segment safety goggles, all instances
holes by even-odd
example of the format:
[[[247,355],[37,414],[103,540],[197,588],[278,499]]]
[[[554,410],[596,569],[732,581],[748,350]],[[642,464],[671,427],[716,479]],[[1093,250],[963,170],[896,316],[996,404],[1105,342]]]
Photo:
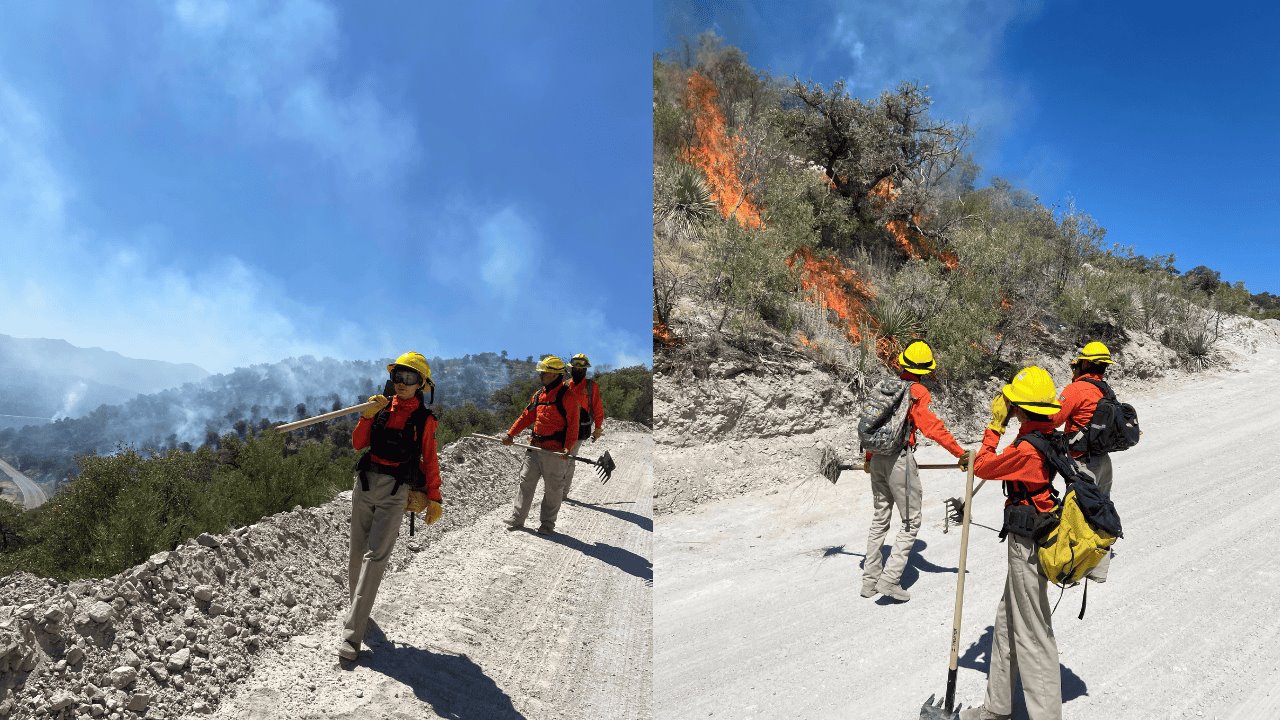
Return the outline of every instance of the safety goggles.
[[[418,372],[410,370],[396,370],[391,373],[391,379],[393,383],[409,386],[418,385],[422,383],[422,377]]]

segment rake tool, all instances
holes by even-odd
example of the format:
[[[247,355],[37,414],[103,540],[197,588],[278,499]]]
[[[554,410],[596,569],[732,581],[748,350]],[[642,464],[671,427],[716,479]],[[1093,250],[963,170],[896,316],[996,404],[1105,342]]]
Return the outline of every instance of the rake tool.
[[[595,466],[595,470],[602,480],[602,484],[608,482],[616,466],[607,450],[599,459],[595,460],[578,456],[572,456],[565,458]],[[531,445],[512,441],[511,446],[529,449],[557,455],[561,453]],[[472,433],[468,436],[504,444],[503,438],[477,433]]]
[[[944,500],[944,505],[946,509],[944,516],[944,526],[943,531],[945,535],[948,532],[949,524],[954,523],[958,525],[962,522],[966,506],[966,500],[959,497],[952,497]],[[981,489],[986,484],[987,480],[983,479],[973,491],[971,495],[975,496]]]
[[[975,491],[973,487],[974,471],[974,459],[971,458],[967,468],[963,509],[962,530],[951,643],[949,668],[945,700],[934,705],[935,695],[931,695],[921,707],[920,720],[952,720],[956,717],[954,701],[958,664],[960,635],[970,522],[971,506],[970,501]]]
[[[829,446],[824,446],[819,457],[817,471],[829,480],[832,484],[836,483],[841,472],[845,470],[863,470],[863,462],[853,463],[843,462],[838,453]],[[955,462],[940,464],[918,464],[917,468],[923,470],[957,469]]]

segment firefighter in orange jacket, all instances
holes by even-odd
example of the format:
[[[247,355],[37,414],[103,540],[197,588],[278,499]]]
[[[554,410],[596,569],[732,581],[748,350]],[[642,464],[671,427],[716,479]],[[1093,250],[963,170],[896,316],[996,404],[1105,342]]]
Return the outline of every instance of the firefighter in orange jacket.
[[[911,595],[899,584],[921,523],[922,490],[914,454],[916,430],[938,443],[958,458],[968,458],[967,454],[940,420],[929,408],[932,393],[921,383],[921,377],[933,371],[937,367],[931,348],[925,341],[917,340],[908,344],[898,357],[902,380],[912,381],[906,446],[897,456],[867,453],[864,462],[864,469],[870,473],[873,502],[873,515],[864,562],[862,597],[872,597],[878,593],[902,602],[908,601]],[[889,527],[892,510],[897,505],[902,524],[887,564],[882,560],[881,549]]]
[[[557,356],[547,356],[539,362],[536,369],[541,374],[542,388],[534,393],[529,404],[508,430],[502,443],[510,445],[525,428],[532,428],[532,444],[542,450],[527,450],[521,474],[521,481],[511,517],[505,522],[511,530],[522,529],[529,513],[539,478],[543,480],[544,492],[540,510],[540,524],[536,532],[546,535],[554,532],[557,517],[564,495],[565,478],[572,463],[571,451],[578,438],[579,405],[576,395],[570,391],[564,380],[565,363]]]
[[[1108,347],[1100,342],[1094,341],[1085,345],[1071,364],[1073,379],[1064,389],[1062,395],[1062,409],[1051,418],[1055,426],[1063,425],[1069,439],[1087,428],[1104,393],[1095,383],[1105,384],[1104,376],[1108,365],[1113,364]],[[1082,448],[1072,453],[1087,469],[1100,489],[1109,494],[1112,487],[1112,464],[1108,453],[1092,451]],[[1110,553],[1087,575],[1088,579],[1098,582],[1105,582],[1109,571]]]
[[[601,437],[604,412],[598,382],[586,378],[587,370],[590,366],[589,360],[585,354],[579,353],[570,359],[570,380],[568,384],[570,391],[576,395],[579,403],[578,438],[577,442],[571,446],[571,454],[576,457],[584,440],[589,436],[593,442]],[[569,467],[564,487],[564,500],[568,497],[577,463],[573,462]]]
[[[345,660],[357,660],[366,631],[368,619],[405,512],[427,510],[427,524],[435,523],[442,515],[441,483],[435,437],[437,423],[423,394],[423,386],[430,387],[434,395],[430,366],[423,355],[409,351],[387,366],[395,396],[376,395],[369,398],[379,406],[364,411],[353,432],[353,447],[358,450],[369,448],[359,461],[352,496],[349,566],[349,609],[345,617],[343,636],[336,653]]]
[[[1055,426],[1052,418],[1061,408],[1051,376],[1041,368],[1033,366],[1022,369],[992,402],[992,417],[973,465],[975,477],[1002,482],[1008,496],[1002,537],[1007,537],[1007,578],[995,618],[986,695],[983,705],[960,712],[960,720],[1008,720],[1011,716],[1015,673],[1021,677],[1025,702],[1030,720],[1061,720],[1061,696],[1059,658],[1052,626],[1046,579],[1040,569],[1034,537],[1043,527],[1058,504],[1043,457],[1030,443],[1016,440],[997,455],[996,451],[1011,412],[1020,422],[1018,439],[1033,432],[1051,433]]]

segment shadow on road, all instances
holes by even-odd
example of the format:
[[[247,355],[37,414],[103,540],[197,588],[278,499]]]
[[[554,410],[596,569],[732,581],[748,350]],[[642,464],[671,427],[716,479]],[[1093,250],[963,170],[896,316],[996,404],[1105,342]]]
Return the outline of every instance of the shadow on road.
[[[958,666],[975,670],[985,675],[989,672],[991,648],[995,628],[989,624],[981,637],[967,648],[958,659]],[[1060,664],[1062,701],[1066,703],[1079,697],[1088,695],[1087,686],[1081,678],[1069,668]],[[1027,719],[1026,710],[1022,700],[1021,684],[1019,679],[1014,691],[1014,720]]]
[[[653,522],[651,518],[638,514],[623,510],[619,510],[608,507],[604,504],[597,504],[585,503],[572,499],[565,499],[564,503],[573,505],[598,511],[637,525],[642,529],[648,532],[652,532],[653,528]]]
[[[360,663],[401,683],[412,690],[417,699],[428,705],[435,715],[453,720],[527,720],[514,707],[510,697],[467,656],[433,652],[406,645],[398,645],[388,640],[376,624],[370,622],[366,642],[373,650],[373,657]]]
[[[559,533],[540,537],[575,550],[606,563],[647,582],[652,582],[652,565],[650,560],[622,548],[603,543],[588,544],[576,538]]]
[[[917,538],[911,550],[908,554],[907,564],[900,580],[900,586],[905,589],[910,588],[919,578],[920,572],[939,573],[957,573],[959,568],[936,565],[924,558],[922,553],[928,546],[925,541]],[[842,555],[864,558],[864,562],[860,566],[865,566],[865,554],[846,550],[844,545],[826,547],[819,550],[821,559]],[[881,547],[882,563],[886,562],[893,548],[887,544]]]

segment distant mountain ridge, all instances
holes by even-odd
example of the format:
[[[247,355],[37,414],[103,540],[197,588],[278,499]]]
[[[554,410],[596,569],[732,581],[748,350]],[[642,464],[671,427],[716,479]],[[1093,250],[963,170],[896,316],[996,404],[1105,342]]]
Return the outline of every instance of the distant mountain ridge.
[[[0,334],[0,429],[19,427],[65,417],[76,417],[104,404],[120,404],[138,396],[157,392],[207,378],[211,373],[192,363],[176,363],[132,358],[100,348],[82,348],[60,339],[18,338]]]
[[[17,429],[0,430],[0,453],[32,477],[46,482],[50,476],[62,478],[77,454],[110,453],[123,443],[145,448],[166,448],[188,443],[197,447],[213,435],[234,431],[239,423],[258,425],[264,420],[276,423],[359,403],[383,387],[390,358],[368,361],[347,361],[303,357],[250,366],[151,394],[140,395],[120,404],[102,405],[81,417]],[[518,375],[533,377],[535,363],[530,359],[517,360],[495,353],[483,353],[448,359],[430,358],[436,388],[435,405],[453,408],[469,402],[490,410],[492,393]]]

